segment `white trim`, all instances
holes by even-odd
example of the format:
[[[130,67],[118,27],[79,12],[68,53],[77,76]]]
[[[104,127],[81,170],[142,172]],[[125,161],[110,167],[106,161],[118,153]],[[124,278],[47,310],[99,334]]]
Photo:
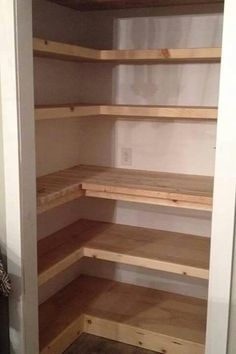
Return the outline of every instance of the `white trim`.
[[[13,353],[27,354],[38,353],[37,279],[36,234],[36,204],[35,171],[34,126],[33,93],[32,32],[32,19],[31,0],[1,0],[0,6],[1,22],[0,26],[1,46],[1,72],[2,124],[4,159],[5,201],[6,225],[6,244],[8,263],[8,270],[11,275],[13,290],[10,300],[10,331],[11,349]]]
[[[225,0],[225,6],[223,36],[223,43],[221,73],[218,122],[217,125],[217,137],[216,160],[213,210],[211,252],[209,292],[208,315],[206,346],[206,354],[227,354],[227,344],[229,311],[231,280],[232,254],[234,235],[235,213],[236,171],[236,102],[235,98],[236,86],[236,68],[235,64],[236,50],[236,29],[235,22],[236,4],[235,0]]]

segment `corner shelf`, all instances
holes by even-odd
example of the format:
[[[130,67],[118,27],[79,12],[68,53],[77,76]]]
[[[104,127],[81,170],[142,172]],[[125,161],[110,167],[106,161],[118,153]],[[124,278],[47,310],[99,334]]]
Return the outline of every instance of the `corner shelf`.
[[[34,38],[33,45],[34,55],[57,59],[94,62],[104,62],[134,64],[159,63],[184,62],[219,62],[221,58],[221,48],[212,47],[204,48],[186,48],[174,49],[170,48],[135,50],[106,50],[92,49],[80,46],[64,43],[46,40],[47,39]]]
[[[206,319],[206,301],[165,292],[94,277],[81,276],[40,306],[39,311],[40,345],[40,354],[47,354],[52,353],[57,354],[61,353],[83,332],[96,335],[163,353],[176,354],[188,353],[195,354],[203,354],[204,350]],[[53,319],[53,323],[48,319]]]
[[[113,262],[139,266],[150,269],[159,270],[204,279],[208,279],[209,273],[209,256],[210,242],[209,238],[164,231],[95,221],[85,220],[82,219],[77,222],[43,239],[38,242],[38,256],[39,278],[38,282],[40,286],[84,257],[89,257]]]
[[[79,165],[74,167],[44,176],[37,179],[37,190],[38,196],[37,200],[38,214],[83,196],[125,201],[175,207],[199,210],[211,211],[212,207],[213,177],[178,174],[118,168]]]
[[[128,118],[142,118],[146,119],[153,118],[168,119],[213,120],[217,119],[217,107],[171,106],[165,106],[121,105],[102,105],[80,104],[66,104],[64,105],[59,105],[35,106],[35,119],[38,120],[57,119],[64,118],[73,118],[93,116],[104,116]]]

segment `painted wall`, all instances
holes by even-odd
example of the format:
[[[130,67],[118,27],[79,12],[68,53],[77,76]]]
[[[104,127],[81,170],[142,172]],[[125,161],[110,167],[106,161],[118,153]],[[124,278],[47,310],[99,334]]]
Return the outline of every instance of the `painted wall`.
[[[105,165],[123,167],[121,157],[121,148],[132,148],[132,164],[129,168],[204,175],[213,175],[214,166],[216,128],[215,123],[170,122],[130,120],[115,120],[111,118],[87,119],[79,119],[38,122],[36,126],[37,156],[38,176],[80,163]],[[140,66],[68,63],[47,59],[35,59],[35,98],[37,103],[93,102],[143,104],[200,105],[218,105],[219,64],[206,64],[144,65]],[[216,12],[212,14],[188,14],[186,10],[175,16],[167,15],[167,10],[138,10],[83,14],[42,1],[34,1],[34,28],[35,36],[104,48],[141,48],[221,46],[222,15]],[[210,237],[211,218],[209,213],[188,211],[137,204],[84,198],[39,216],[39,237],[43,237],[53,231],[81,217],[149,227]],[[207,292],[207,282],[193,280],[155,272],[102,262],[86,261],[81,264],[83,271],[91,274],[116,278],[121,280],[197,296],[205,297]]]
[[[6,265],[6,233],[5,210],[5,200],[4,177],[4,169],[3,146],[2,123],[2,108],[1,95],[0,96],[0,255],[1,259],[5,262],[5,267]],[[0,343],[0,353],[5,354],[9,353],[9,325],[8,310],[9,312],[8,305],[8,299],[0,295],[0,316],[1,320]],[[1,89],[0,93],[1,94]]]

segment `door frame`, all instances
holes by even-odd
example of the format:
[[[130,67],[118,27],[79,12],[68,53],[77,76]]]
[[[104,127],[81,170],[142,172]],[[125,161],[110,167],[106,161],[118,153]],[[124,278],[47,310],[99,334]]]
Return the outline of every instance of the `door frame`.
[[[226,354],[229,326],[229,319],[232,267],[235,220],[236,177],[236,105],[235,101],[236,83],[236,67],[235,63],[236,53],[236,28],[235,24],[236,4],[235,0],[225,0],[222,53],[220,84],[218,117],[217,126],[216,157],[214,187],[213,209],[212,222],[211,247],[209,288],[206,345],[206,354]]]
[[[9,322],[11,353],[28,354],[38,354],[38,297],[37,274],[37,263],[36,212],[35,145],[34,113],[33,80],[32,30],[32,0],[1,0],[0,7],[1,68],[0,85],[1,120],[3,156],[2,164],[0,160],[0,168],[4,181],[3,196],[0,203],[1,215],[5,215],[3,224],[3,218],[1,218],[1,229],[5,232],[1,236],[1,244],[5,251],[7,259],[8,270],[12,284],[12,291],[9,301]]]

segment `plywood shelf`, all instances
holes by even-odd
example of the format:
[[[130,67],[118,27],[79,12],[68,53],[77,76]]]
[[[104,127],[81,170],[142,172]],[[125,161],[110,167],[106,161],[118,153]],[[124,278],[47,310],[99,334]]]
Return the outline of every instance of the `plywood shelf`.
[[[209,271],[209,254],[210,242],[208,238],[150,229],[95,221],[83,220],[79,221],[39,241],[38,248],[39,286],[40,286],[85,256],[114,262],[128,264],[136,266],[190,276],[204,279],[208,279]]]
[[[40,306],[39,311],[40,343],[40,354],[60,354],[83,332],[96,335],[163,353],[174,354],[190,353],[195,354],[204,354],[205,331],[206,321],[206,301],[146,288],[93,277],[81,276]]]
[[[71,104],[66,105],[58,105],[36,106],[35,111],[35,119],[40,120],[68,118],[75,118],[93,116],[105,116],[126,118],[163,119],[170,119],[213,120],[217,119],[217,107],[203,107],[181,106],[148,106],[126,105],[105,105]]]
[[[46,40],[38,38],[34,38],[33,43],[34,56],[40,56],[66,60],[104,62],[140,64],[144,63],[181,62],[199,62],[220,61],[221,55],[221,49],[213,47],[211,48],[185,48],[175,49],[169,48],[137,50],[106,50],[92,49],[70,44]]]
[[[65,203],[83,196],[126,201],[149,204],[210,211],[212,208],[213,177],[177,174],[128,169],[80,165],[45,176],[37,178],[37,188],[38,196],[37,200],[38,206],[38,213],[40,213]]]
[[[190,5],[203,5],[216,4],[223,5],[224,0],[141,0],[137,1],[131,0],[85,0],[87,1],[79,0],[49,0],[52,2],[80,11],[95,11],[99,10],[120,9],[134,8],[157,7],[162,7]]]

